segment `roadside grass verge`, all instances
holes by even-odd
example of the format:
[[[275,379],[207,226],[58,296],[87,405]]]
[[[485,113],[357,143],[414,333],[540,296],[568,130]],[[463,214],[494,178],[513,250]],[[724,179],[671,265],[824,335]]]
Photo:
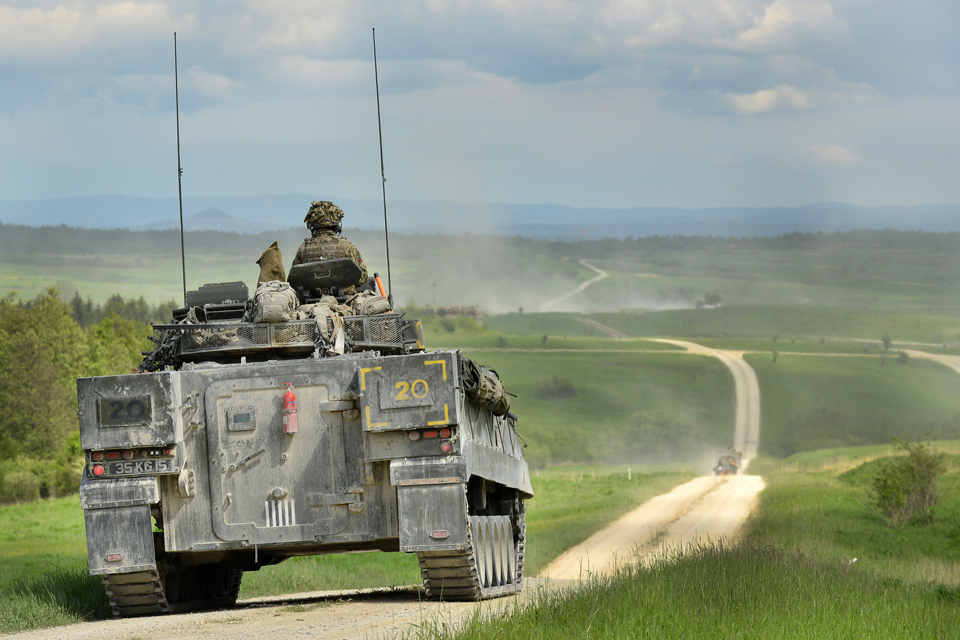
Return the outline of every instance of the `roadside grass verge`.
[[[956,637],[960,616],[957,591],[939,590],[874,576],[868,571],[792,551],[718,544],[663,554],[648,568],[630,566],[610,578],[582,583],[581,590],[538,592],[531,606],[521,606],[520,598],[488,613],[480,609],[457,631],[450,631],[439,622],[428,622],[407,637],[426,638],[534,639],[549,638],[810,638],[881,638]]]
[[[933,440],[960,438],[960,396],[957,392],[958,378],[955,372],[935,362],[912,359],[905,365],[898,363],[895,358],[888,358],[885,366],[876,358],[793,356],[781,355],[775,364],[768,355],[748,354],[744,359],[756,370],[761,390],[762,434],[759,453],[764,456],[786,457],[802,451],[839,447],[889,443],[891,438],[914,439],[921,436]]]
[[[892,446],[827,450],[799,454],[783,460],[759,458],[751,462],[748,473],[764,476],[766,488],[760,495],[758,508],[748,521],[746,541],[756,546],[768,545],[816,553],[827,560],[846,561],[857,559],[857,566],[887,577],[954,588],[960,587],[960,441],[930,443],[934,450],[945,454],[946,471],[939,481],[940,503],[932,509],[930,522],[910,522],[898,530],[889,526],[871,505],[871,487],[882,459],[897,454]]]

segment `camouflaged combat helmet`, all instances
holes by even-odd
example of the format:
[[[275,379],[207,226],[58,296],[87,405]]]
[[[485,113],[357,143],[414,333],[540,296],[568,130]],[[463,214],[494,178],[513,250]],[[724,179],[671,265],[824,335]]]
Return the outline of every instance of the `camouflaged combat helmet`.
[[[313,201],[307,214],[304,219],[307,226],[311,230],[323,228],[330,228],[339,229],[341,225],[341,221],[344,215],[343,210],[331,202],[327,201]]]

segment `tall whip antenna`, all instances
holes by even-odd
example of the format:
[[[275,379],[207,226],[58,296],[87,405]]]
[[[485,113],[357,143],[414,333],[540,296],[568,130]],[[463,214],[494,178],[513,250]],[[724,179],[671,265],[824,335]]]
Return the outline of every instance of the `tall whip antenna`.
[[[377,103],[379,139],[380,148],[381,171],[383,198],[384,220],[388,284],[388,299],[391,309],[393,308],[392,284],[390,266],[389,237],[387,218],[387,211],[385,189],[385,175],[383,155],[382,130],[380,111],[379,90],[377,64],[375,34],[375,28],[373,28],[373,48],[375,68],[375,76]]]
[[[176,116],[177,147],[178,165],[178,184],[179,206],[180,230],[182,271],[183,283],[184,307],[187,303],[186,298],[187,292],[185,274],[184,228],[183,217],[182,186],[182,175],[183,171],[181,166],[180,147],[179,112],[178,89],[177,46],[176,41],[176,32],[174,32],[175,74],[175,94]]]

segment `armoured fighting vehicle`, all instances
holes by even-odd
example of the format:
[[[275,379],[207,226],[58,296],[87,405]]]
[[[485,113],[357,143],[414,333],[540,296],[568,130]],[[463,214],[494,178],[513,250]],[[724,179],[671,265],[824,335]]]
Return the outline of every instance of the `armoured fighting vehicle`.
[[[736,475],[741,465],[742,453],[733,447],[727,447],[718,450],[719,459],[717,464],[714,468],[715,475]]]
[[[226,283],[189,291],[186,307],[174,313],[174,323],[153,326],[154,349],[147,353],[139,374],[78,379],[81,442],[87,460],[79,494],[85,515],[90,574],[101,575],[114,613],[121,616],[186,611],[234,604],[243,574],[297,556],[372,550],[417,553],[427,597],[469,601],[514,593],[522,588],[525,534],[524,501],[534,496],[509,400],[496,375],[453,350],[427,352],[420,323],[393,312],[342,317],[342,355],[333,355],[331,342],[321,337],[333,328],[334,319],[318,316],[279,322],[251,322],[254,306],[243,283]],[[288,279],[304,304],[335,295],[360,274],[350,260],[339,270],[323,263],[294,266]]]

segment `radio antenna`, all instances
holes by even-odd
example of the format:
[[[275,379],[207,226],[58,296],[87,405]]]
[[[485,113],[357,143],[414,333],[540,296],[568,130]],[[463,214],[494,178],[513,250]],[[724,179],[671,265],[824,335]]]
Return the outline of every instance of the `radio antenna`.
[[[392,284],[390,266],[389,237],[385,188],[385,175],[383,154],[382,129],[380,110],[379,90],[377,64],[375,34],[375,28],[372,29],[373,39],[373,49],[375,69],[375,77],[377,104],[378,124],[380,151],[381,169],[383,200],[386,255],[388,283],[388,300],[392,310],[393,307]]]
[[[187,304],[187,293],[185,273],[184,229],[183,214],[182,187],[182,175],[183,171],[181,165],[180,146],[179,112],[178,89],[177,45],[176,40],[176,32],[174,32],[175,74],[175,99],[176,121],[177,150],[178,166],[178,186],[181,253],[184,303],[185,308]]]

